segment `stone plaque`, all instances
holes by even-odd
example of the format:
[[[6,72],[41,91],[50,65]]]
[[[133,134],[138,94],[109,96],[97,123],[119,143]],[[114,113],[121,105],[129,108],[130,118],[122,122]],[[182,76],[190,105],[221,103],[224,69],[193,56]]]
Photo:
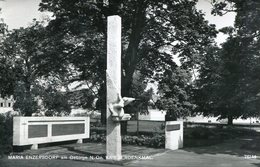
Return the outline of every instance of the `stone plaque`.
[[[52,136],[71,135],[74,134],[84,134],[85,130],[85,126],[82,122],[81,124],[53,124],[52,127]]]
[[[47,137],[47,125],[29,125],[28,128],[28,138],[32,138],[43,137]]]
[[[180,130],[180,124],[171,124],[166,126],[166,131],[173,131]]]

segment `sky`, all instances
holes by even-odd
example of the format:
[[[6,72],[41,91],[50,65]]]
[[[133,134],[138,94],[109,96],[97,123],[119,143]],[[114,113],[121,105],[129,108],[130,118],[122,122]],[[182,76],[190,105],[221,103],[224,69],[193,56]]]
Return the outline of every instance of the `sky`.
[[[0,8],[2,8],[1,15],[0,15],[4,20],[4,21],[8,26],[9,29],[13,29],[23,27],[27,27],[29,24],[34,18],[41,19],[47,13],[42,13],[38,11],[38,6],[41,0],[0,0]]]
[[[5,23],[7,23],[9,29],[13,29],[28,26],[30,22],[32,22],[33,18],[40,19],[49,14],[47,13],[42,13],[38,11],[38,6],[41,0],[0,0],[0,8],[2,8],[2,11],[0,17],[4,18]],[[211,7],[210,0],[199,0],[197,7],[198,9],[202,10],[203,13],[205,13],[205,17],[211,24],[215,24],[218,29],[227,26],[231,26],[234,24],[235,14],[233,13],[229,13],[223,16],[224,17],[217,16],[213,16],[209,13],[211,13]],[[225,41],[226,37],[224,34],[220,33],[217,37],[216,42],[219,44]]]
[[[211,9],[212,7],[210,3],[210,0],[199,0],[198,5],[197,3],[197,7],[200,11],[201,9],[204,14],[205,12],[205,19],[209,21],[210,24],[215,24],[217,29],[219,29],[228,26],[232,26],[234,25],[235,17],[236,16],[234,12],[232,12],[228,13],[221,17],[222,16],[215,16],[211,15]],[[222,43],[226,40],[227,36],[222,33],[219,33],[217,37],[216,41],[218,44]]]

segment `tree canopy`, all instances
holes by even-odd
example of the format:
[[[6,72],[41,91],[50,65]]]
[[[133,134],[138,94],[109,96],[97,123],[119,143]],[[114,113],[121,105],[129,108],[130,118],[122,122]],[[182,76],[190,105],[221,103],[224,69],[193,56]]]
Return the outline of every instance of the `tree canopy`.
[[[230,124],[232,124],[232,120],[235,118],[241,117],[245,118],[259,116],[260,98],[259,94],[260,90],[259,82],[260,70],[259,66],[260,58],[259,38],[260,12],[259,8],[260,2],[252,0],[246,1],[235,1],[231,0],[227,1],[219,1],[213,0],[214,7],[213,13],[216,14],[222,15],[228,12],[236,12],[236,15],[234,27],[227,27],[222,29],[221,31],[229,35],[227,42],[223,43],[221,48],[212,48],[208,53],[207,59],[205,59],[203,67],[201,68],[199,81],[197,82],[198,86],[197,101],[199,105],[199,110],[203,111],[205,115],[212,114],[216,116],[221,116],[221,118],[228,118]]]
[[[51,98],[50,93],[56,92],[59,84],[58,82],[62,79],[62,75],[56,76],[50,68],[45,68],[46,63],[52,63],[50,62],[45,62],[46,58],[44,53],[44,49],[43,45],[45,41],[45,29],[40,22],[35,20],[29,27],[17,29],[10,31],[6,34],[5,38],[2,42],[0,62],[1,64],[0,69],[1,73],[0,78],[1,76],[1,96],[8,96],[13,95],[15,101],[14,105],[14,109],[19,111],[26,116],[31,116],[32,113],[36,113],[40,111],[40,107],[39,103],[42,99],[44,103],[42,105],[50,109],[52,107],[46,103],[48,98]],[[59,105],[56,105],[55,111],[59,110]],[[56,98],[54,102],[58,103]],[[66,111],[64,107],[64,111],[62,112]],[[62,101],[63,103],[66,101]]]
[[[166,0],[150,1],[146,0],[141,1],[135,0],[114,0],[104,1],[66,0],[42,0],[40,4],[39,11],[50,11],[54,15],[45,28],[42,24],[33,24],[31,27],[13,31],[9,36],[5,43],[7,48],[1,59],[5,65],[2,71],[6,70],[11,73],[9,78],[5,77],[8,84],[1,85],[1,91],[11,94],[14,93],[18,81],[24,85],[24,91],[31,92],[30,97],[32,100],[32,85],[39,80],[50,80],[52,84],[61,85],[66,88],[71,84],[78,82],[82,82],[86,87],[83,93],[77,95],[81,102],[80,105],[86,107],[90,105],[92,100],[98,97],[101,102],[98,103],[101,109],[105,109],[104,96],[105,92],[106,48],[106,18],[110,15],[121,15],[122,21],[122,96],[142,96],[141,89],[145,89],[145,86],[140,85],[134,78],[138,73],[144,81],[143,84],[154,81],[158,82],[162,99],[158,104],[161,109],[165,109],[174,115],[179,116],[186,115],[193,105],[190,100],[190,91],[191,77],[190,73],[195,69],[200,68],[202,61],[206,55],[207,48],[211,46],[217,33],[214,25],[210,25],[204,18],[204,14],[195,7],[197,1],[177,0],[168,1]],[[178,66],[174,60],[174,56],[179,57],[182,66]],[[8,61],[12,60],[9,66],[5,59],[9,55]],[[45,102],[51,106],[55,106],[55,104],[51,104],[47,101]],[[13,69],[13,63],[18,65]],[[4,89],[7,85],[10,89]],[[151,95],[143,95],[148,98]],[[137,89],[139,93],[134,93]],[[47,89],[53,91],[56,89]],[[85,98],[90,100],[81,100]],[[9,48],[14,47],[18,49]]]
[[[54,69],[64,64],[63,61],[67,62],[73,65],[74,69],[78,71],[78,76],[71,79],[67,82],[82,81],[89,83],[89,88],[98,90],[92,93],[97,93],[104,87],[106,63],[106,20],[107,16],[116,14],[122,16],[122,69],[122,94],[125,96],[133,96],[133,77],[135,73],[141,73],[147,81],[159,79],[155,74],[157,73],[164,74],[168,71],[177,72],[176,64],[173,59],[173,55],[177,55],[180,59],[182,63],[181,69],[189,71],[197,67],[200,63],[202,58],[205,54],[205,48],[211,44],[216,34],[215,26],[210,24],[204,19],[204,15],[195,8],[196,1],[179,0],[169,1],[162,0],[156,1],[140,1],[134,0],[130,1],[126,0],[116,1],[111,0],[106,3],[102,1],[64,0],[59,1],[55,0],[42,0],[39,10],[52,12],[54,19],[50,21],[46,29],[50,33],[49,41],[50,46],[46,51],[49,55],[50,59],[56,59],[52,62],[63,62],[55,65]]]

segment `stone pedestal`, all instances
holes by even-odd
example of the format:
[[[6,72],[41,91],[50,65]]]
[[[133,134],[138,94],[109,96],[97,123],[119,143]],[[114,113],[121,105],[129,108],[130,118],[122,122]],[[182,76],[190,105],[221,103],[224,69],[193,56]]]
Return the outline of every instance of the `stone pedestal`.
[[[38,144],[34,144],[31,146],[31,150],[37,150],[38,148]]]
[[[176,150],[180,148],[183,148],[183,121],[166,121],[165,132],[165,148],[168,149],[172,150]]]
[[[78,139],[77,142],[78,144],[82,144],[83,143],[83,139]]]

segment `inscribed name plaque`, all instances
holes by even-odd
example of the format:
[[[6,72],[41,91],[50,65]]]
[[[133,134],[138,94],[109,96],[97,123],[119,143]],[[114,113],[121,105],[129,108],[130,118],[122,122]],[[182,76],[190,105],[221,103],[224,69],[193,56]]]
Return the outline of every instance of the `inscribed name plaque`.
[[[90,117],[14,117],[13,122],[13,145],[15,146],[34,145],[33,149],[37,149],[39,143],[40,144],[45,143],[65,141],[74,140],[82,141],[82,139],[89,138],[90,131],[89,127],[90,123]]]
[[[28,138],[32,138],[43,137],[47,137],[48,133],[48,126],[46,125],[29,125],[28,128]]]
[[[55,124],[53,125],[52,126],[52,136],[71,135],[74,134],[84,134],[85,130],[85,125],[83,124]]]
[[[166,121],[165,134],[165,147],[166,149],[175,150],[183,147],[183,121]]]
[[[180,130],[180,124],[173,124],[171,125],[167,125],[166,127],[166,131],[171,131]]]

